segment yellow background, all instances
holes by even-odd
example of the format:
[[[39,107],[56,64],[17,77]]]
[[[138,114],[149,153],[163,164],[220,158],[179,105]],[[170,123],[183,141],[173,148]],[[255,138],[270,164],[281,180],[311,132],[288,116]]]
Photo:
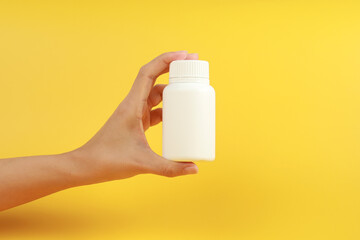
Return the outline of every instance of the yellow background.
[[[216,161],[212,163],[201,163],[199,175],[170,179],[157,176],[145,175],[129,179],[66,190],[22,206],[0,213],[0,239],[297,239],[360,239],[360,1],[106,1],[0,1],[0,158],[40,154],[53,154],[72,150],[87,141],[102,125],[127,93],[140,66],[164,51],[185,50],[199,53],[200,58],[210,62],[211,83],[217,93],[217,146]],[[149,130],[147,134],[150,144],[156,152],[161,153],[161,124]],[[160,77],[159,82],[166,82],[167,75]]]

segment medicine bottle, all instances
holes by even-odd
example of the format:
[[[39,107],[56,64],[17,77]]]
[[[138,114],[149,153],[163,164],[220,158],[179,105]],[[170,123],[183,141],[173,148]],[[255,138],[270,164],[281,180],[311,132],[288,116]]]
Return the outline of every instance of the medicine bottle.
[[[169,70],[169,83],[164,90],[163,95],[163,156],[168,159],[176,161],[198,161],[200,160],[211,161],[215,159],[215,91],[209,84],[209,62],[200,60],[178,60],[171,62]]]

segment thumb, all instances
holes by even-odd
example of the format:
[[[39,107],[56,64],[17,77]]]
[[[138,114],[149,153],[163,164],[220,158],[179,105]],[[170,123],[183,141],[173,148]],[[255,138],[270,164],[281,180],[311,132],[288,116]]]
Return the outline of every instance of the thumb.
[[[160,156],[153,152],[151,154],[151,161],[149,161],[149,167],[150,173],[168,177],[174,177],[183,175],[194,174],[198,173],[198,169],[197,165],[192,162],[177,162],[169,160]]]

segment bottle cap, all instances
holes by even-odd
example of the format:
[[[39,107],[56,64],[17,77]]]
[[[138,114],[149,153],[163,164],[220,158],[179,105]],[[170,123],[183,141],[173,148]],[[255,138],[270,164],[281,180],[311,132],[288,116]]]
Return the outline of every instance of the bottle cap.
[[[169,74],[169,78],[204,78],[208,79],[209,77],[209,64],[207,61],[199,60],[176,60],[170,63]]]

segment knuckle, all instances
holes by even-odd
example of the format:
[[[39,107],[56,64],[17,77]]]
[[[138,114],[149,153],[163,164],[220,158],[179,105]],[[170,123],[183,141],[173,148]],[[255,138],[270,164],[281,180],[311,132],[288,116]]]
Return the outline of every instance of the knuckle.
[[[116,114],[117,113],[121,116],[127,116],[132,115],[135,104],[129,97],[128,95],[118,107],[116,110]]]
[[[151,69],[151,65],[147,64],[144,65],[140,68],[138,76],[141,78],[145,78],[152,79],[152,80],[157,77],[152,73]]]
[[[141,67],[139,71],[139,74],[142,75],[146,73],[147,69],[147,65],[146,64],[142,66]]]
[[[164,176],[169,177],[171,178],[176,176],[176,173],[173,168],[172,168],[168,166],[167,166],[163,168],[162,173]]]
[[[171,54],[173,54],[173,52],[165,52],[161,54],[156,58],[161,59],[162,59]]]

